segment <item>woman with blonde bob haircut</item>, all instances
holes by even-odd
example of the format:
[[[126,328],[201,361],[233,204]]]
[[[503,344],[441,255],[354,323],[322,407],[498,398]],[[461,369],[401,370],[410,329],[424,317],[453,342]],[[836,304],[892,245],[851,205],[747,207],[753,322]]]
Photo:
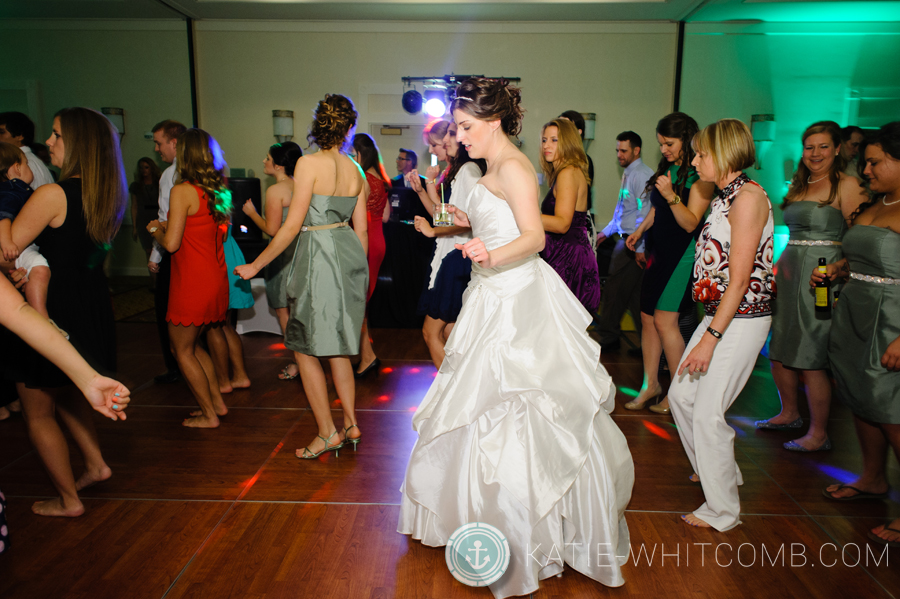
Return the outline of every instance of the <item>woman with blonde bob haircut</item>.
[[[541,147],[541,167],[550,188],[542,203],[542,222],[546,235],[545,246],[540,256],[556,271],[585,308],[593,315],[600,303],[600,283],[596,257],[593,251],[589,229],[588,192],[590,181],[588,174],[588,163],[578,131],[570,120],[560,118],[549,122],[542,128]]]
[[[51,134],[47,142],[52,164],[61,169],[60,182],[41,186],[28,200],[12,224],[11,232],[14,244],[23,248],[35,241],[53,273],[48,287],[46,307],[51,318],[68,333],[71,343],[95,369],[109,374],[116,369],[116,334],[108,284],[102,265],[123,217],[127,198],[126,176],[122,164],[118,134],[112,125],[102,114],[87,108],[74,107],[61,110],[55,115]],[[6,353],[2,361],[7,378],[16,382],[30,436],[60,497],[34,503],[33,511],[41,515],[74,517],[83,513],[84,507],[77,494],[81,489],[109,478],[113,474],[102,455],[88,404],[81,400],[70,378],[47,360],[16,341],[0,344]],[[67,444],[56,417],[58,411],[83,455],[84,473],[76,480],[70,464]],[[24,273],[16,270],[11,277],[18,281]]]
[[[707,503],[682,519],[690,525],[726,531],[738,525],[740,509],[738,486],[744,482],[734,458],[734,431],[726,423],[725,414],[746,383],[768,334],[775,291],[772,265],[774,224],[771,204],[764,190],[742,171],[754,163],[755,155],[752,137],[746,125],[736,119],[724,119],[706,127],[695,136],[692,143],[696,153],[692,162],[701,180],[715,184],[719,191],[713,201],[711,213],[702,229],[696,246],[692,280],[693,300],[704,303],[706,315],[690,340],[669,390],[671,410],[689,460],[702,485]]]
[[[201,409],[183,422],[184,426],[198,428],[214,428],[219,426],[219,417],[227,414],[215,368],[209,355],[198,342],[201,333],[208,331],[209,346],[223,346],[221,325],[225,320],[229,300],[227,272],[223,244],[223,233],[231,211],[231,194],[225,185],[224,170],[226,166],[220,147],[212,136],[200,129],[189,129],[178,138],[176,159],[179,183],[172,188],[167,222],[151,221],[146,228],[164,249],[172,255],[168,311],[166,317],[172,349],[182,373]]]

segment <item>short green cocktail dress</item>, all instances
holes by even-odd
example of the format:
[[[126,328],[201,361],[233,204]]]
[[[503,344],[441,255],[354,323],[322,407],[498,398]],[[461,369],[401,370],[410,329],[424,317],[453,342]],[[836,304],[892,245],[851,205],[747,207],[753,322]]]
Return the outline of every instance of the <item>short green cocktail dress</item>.
[[[355,355],[359,353],[360,335],[364,317],[368,279],[368,266],[365,252],[355,232],[348,226],[325,229],[301,231],[288,278],[287,287],[290,315],[285,338],[286,348],[306,355],[319,356]],[[313,194],[304,223],[305,228],[348,223],[359,198]]]
[[[787,367],[808,370],[825,370],[828,366],[827,346],[833,320],[815,312],[815,291],[809,284],[811,274],[818,265],[819,258],[825,258],[827,265],[839,261],[843,256],[842,245],[804,245],[788,244],[775,266],[777,298],[774,304],[772,336],[769,357]],[[847,230],[843,215],[838,209],[811,201],[797,201],[788,205],[783,212],[784,221],[790,232],[790,242],[814,243],[819,242],[841,242]],[[831,289],[838,292],[841,286],[837,282]]]
[[[895,284],[900,279],[900,234],[882,227],[855,225],[844,236],[844,253],[849,262],[851,277],[845,285],[835,307],[828,352],[840,399],[855,415],[875,423],[900,424],[900,371],[890,371],[881,366],[881,359],[888,346],[900,336],[900,284]],[[884,278],[893,278],[894,284],[884,282]],[[870,281],[857,278],[869,276]]]

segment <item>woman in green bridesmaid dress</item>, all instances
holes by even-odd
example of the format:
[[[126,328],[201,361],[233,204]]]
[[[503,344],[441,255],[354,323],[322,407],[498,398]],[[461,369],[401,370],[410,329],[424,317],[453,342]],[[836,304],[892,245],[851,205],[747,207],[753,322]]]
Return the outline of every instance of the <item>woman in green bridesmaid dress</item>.
[[[889,446],[900,459],[900,120],[882,127],[861,152],[866,164],[865,171],[873,196],[872,200],[862,205],[854,216],[854,226],[844,237],[844,260],[828,266],[827,275],[832,281],[838,276],[847,280],[834,311],[828,354],[837,385],[838,396],[853,412],[863,457],[863,472],[853,483],[829,485],[824,491],[825,497],[835,500],[887,498],[886,460]],[[900,517],[888,524],[875,527],[868,536],[874,542],[900,548]],[[823,277],[814,270],[812,284]]]
[[[771,369],[782,403],[782,411],[772,418],[755,422],[758,429],[771,430],[800,429],[803,423],[798,410],[798,388],[802,372],[810,413],[810,426],[805,436],[784,444],[785,449],[804,452],[832,449],[826,430],[831,401],[831,383],[826,371],[828,367],[827,346],[832,320],[820,316],[815,310],[814,292],[807,284],[808,273],[817,266],[820,257],[833,264],[842,258],[841,241],[847,229],[847,221],[867,195],[857,179],[842,173],[846,164],[840,154],[841,130],[837,123],[822,120],[809,126],[802,135],[802,157],[782,206],[784,221],[790,231],[790,239],[775,268],[778,296],[775,302],[770,350]]]
[[[329,451],[337,452],[347,442],[358,445],[361,435],[356,419],[353,369],[348,356],[358,354],[368,284],[366,203],[363,191],[363,176],[359,167],[342,151],[352,138],[357,118],[352,102],[344,96],[328,94],[318,105],[309,137],[319,148],[318,152],[298,159],[294,174],[294,191],[286,220],[268,246],[253,263],[235,269],[236,274],[249,280],[282,252],[299,233],[299,238],[287,282],[290,316],[285,333],[285,345],[295,353],[304,389],[318,424],[318,436],[306,447],[296,451],[297,458],[310,459]],[[343,411],[343,429],[336,428],[331,414],[325,377],[319,358],[327,358]]]

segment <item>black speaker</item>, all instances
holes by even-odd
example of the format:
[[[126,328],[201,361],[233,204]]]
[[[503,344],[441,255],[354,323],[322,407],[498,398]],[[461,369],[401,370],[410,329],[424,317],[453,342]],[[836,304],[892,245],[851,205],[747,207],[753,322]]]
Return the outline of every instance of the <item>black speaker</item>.
[[[243,211],[243,204],[250,199],[259,214],[263,214],[261,198],[261,181],[257,178],[228,178],[228,186],[232,194],[233,209],[232,214],[232,235],[237,242],[258,241],[263,241],[262,232]]]

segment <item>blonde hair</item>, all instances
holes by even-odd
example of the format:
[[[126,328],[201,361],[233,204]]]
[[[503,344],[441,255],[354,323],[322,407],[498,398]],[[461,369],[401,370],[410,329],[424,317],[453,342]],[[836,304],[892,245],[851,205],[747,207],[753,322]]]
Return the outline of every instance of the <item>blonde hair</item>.
[[[550,163],[541,155],[541,166],[550,187],[554,185],[557,177],[560,172],[569,166],[574,166],[581,170],[589,187],[591,182],[588,172],[588,160],[582,144],[580,135],[574,124],[568,119],[557,118],[545,124],[542,128],[542,135],[548,127],[556,127],[558,131],[558,142],[555,161]]]
[[[801,140],[804,145],[808,137],[817,134],[824,133],[830,136],[836,152],[835,158],[828,176],[831,187],[828,198],[818,203],[821,206],[832,204],[838,196],[839,192],[840,173],[846,168],[847,162],[840,153],[839,149],[842,142],[840,126],[836,122],[830,121],[819,121],[809,126],[802,134]],[[782,208],[786,207],[789,203],[805,196],[808,191],[810,172],[807,166],[801,159],[796,171],[793,176],[787,193],[782,204]]]
[[[232,209],[231,191],[227,189],[224,171],[227,166],[221,149],[217,141],[208,133],[202,129],[190,128],[179,137],[176,146],[176,160],[179,177],[182,182],[188,182],[203,190],[206,194],[209,210],[216,222],[221,224],[229,221]]]
[[[752,166],[755,162],[755,147],[750,129],[741,121],[737,119],[722,119],[706,127],[697,133],[692,140],[691,145],[695,152],[701,152],[709,154],[712,158],[717,181],[723,178],[730,172],[740,172]]]
[[[12,144],[5,142],[0,142],[0,182],[4,182],[8,181],[8,171],[13,166],[27,162],[27,158],[20,148]]]
[[[122,221],[128,195],[125,172],[122,161],[118,132],[106,117],[94,110],[81,107],[61,109],[55,116],[59,119],[65,152],[59,182],[77,176],[81,178],[83,212],[87,226],[86,233],[97,245],[109,246],[118,231]]]

